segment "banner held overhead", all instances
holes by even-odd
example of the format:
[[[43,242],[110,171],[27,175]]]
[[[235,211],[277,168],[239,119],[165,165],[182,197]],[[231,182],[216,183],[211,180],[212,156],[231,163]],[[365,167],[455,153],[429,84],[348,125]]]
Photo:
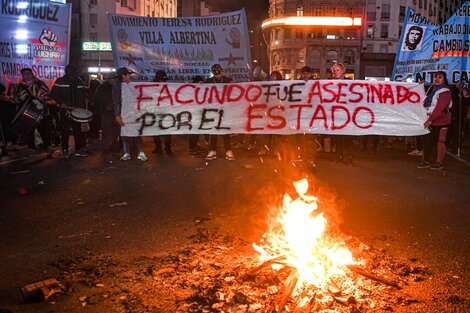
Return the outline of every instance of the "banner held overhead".
[[[195,76],[209,77],[211,75],[210,68],[215,63],[221,64],[226,74],[236,81],[246,81],[250,78],[251,57],[247,23],[244,9],[224,14],[196,17],[166,18],[157,18],[109,14],[108,19],[116,68],[126,67],[138,73],[138,80],[151,81],[157,70],[164,70],[167,74],[169,81],[189,81]]]

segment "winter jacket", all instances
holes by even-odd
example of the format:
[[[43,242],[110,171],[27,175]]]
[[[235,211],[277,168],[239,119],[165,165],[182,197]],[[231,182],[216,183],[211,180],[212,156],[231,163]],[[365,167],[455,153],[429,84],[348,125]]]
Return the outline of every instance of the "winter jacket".
[[[55,81],[52,90],[52,98],[60,105],[64,104],[69,107],[86,108],[87,88],[83,80],[79,77],[74,78],[67,75],[60,77]]]
[[[113,93],[113,85],[108,81],[106,81],[103,83],[98,87],[94,96],[94,103],[97,108],[99,108],[99,110],[101,114],[112,115],[114,116],[114,112]]]
[[[427,122],[431,122],[430,126],[443,126],[451,124],[451,116],[449,110],[452,106],[451,92],[446,86],[436,92],[433,97],[431,102],[431,106],[427,109],[428,111],[428,118]]]

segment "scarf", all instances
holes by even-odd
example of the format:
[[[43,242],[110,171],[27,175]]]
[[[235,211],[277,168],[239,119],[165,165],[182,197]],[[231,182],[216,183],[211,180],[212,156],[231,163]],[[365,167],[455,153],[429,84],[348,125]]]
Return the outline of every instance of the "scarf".
[[[432,103],[432,99],[436,92],[441,89],[448,86],[446,84],[442,84],[438,86],[435,85],[431,87],[432,89],[426,96],[426,97],[424,101],[424,106],[425,108],[429,108],[430,107]]]

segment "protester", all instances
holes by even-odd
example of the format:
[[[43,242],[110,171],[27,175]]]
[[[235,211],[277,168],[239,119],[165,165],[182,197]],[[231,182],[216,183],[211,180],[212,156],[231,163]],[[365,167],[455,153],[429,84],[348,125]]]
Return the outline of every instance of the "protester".
[[[301,75],[300,79],[306,82],[310,80],[312,80],[313,76],[313,71],[310,66],[305,66],[301,68]]]
[[[34,76],[32,69],[28,68],[21,69],[22,80],[15,87],[13,95],[13,102],[24,109],[31,104],[33,100],[39,100],[40,104],[32,104],[42,112],[42,117],[39,123],[33,127],[29,134],[24,134],[29,150],[28,156],[36,156],[35,133],[36,128],[40,134],[44,147],[47,152],[49,158],[52,158],[53,152],[51,148],[51,133],[50,126],[49,109],[47,106],[47,101],[50,96],[50,91],[45,83]]]
[[[113,74],[109,74],[107,78],[97,89],[94,98],[94,103],[100,113],[101,117],[102,141],[102,151],[105,156],[107,155],[112,151],[117,149],[119,134],[119,125],[117,122],[115,117],[114,106],[112,95],[113,84],[116,83],[116,76]]]
[[[131,81],[131,74],[134,73],[125,67],[120,67],[116,72],[117,80],[112,89],[112,95],[114,106],[115,119],[122,128],[125,124],[121,116],[122,102],[122,92],[121,90],[122,84],[129,84]],[[123,145],[123,149],[124,153],[120,160],[125,161],[131,160],[131,156],[129,146],[129,141],[133,139],[134,142],[138,151],[137,159],[144,161],[148,160],[144,152],[143,147],[142,137],[133,137],[121,136],[122,141]]]
[[[424,126],[430,130],[430,133],[425,135],[423,139],[423,161],[416,167],[421,168],[430,168],[436,170],[440,170],[444,169],[443,162],[446,150],[445,144],[448,127],[451,122],[451,118],[449,110],[452,106],[452,101],[451,92],[449,88],[446,73],[442,71],[438,71],[433,77],[433,85],[428,91],[428,93],[424,101],[424,106],[427,112],[428,118],[424,124]],[[435,163],[431,164],[432,160]]]
[[[100,108],[95,102],[95,95],[97,90],[101,84],[99,80],[94,79],[89,81],[88,88],[88,106],[89,110],[93,113],[93,118],[90,122],[90,129],[88,133],[87,133],[89,142],[94,139],[99,140],[100,136],[101,122],[101,117]]]
[[[232,79],[228,77],[223,74],[223,70],[220,64],[214,64],[211,69],[213,76],[207,79],[205,83],[228,83],[232,82]],[[216,152],[217,144],[217,139],[220,135],[210,135],[210,144],[209,151],[206,157],[206,160],[213,160],[217,159],[217,150]],[[231,140],[230,135],[222,135],[223,140],[225,149],[225,156],[227,160],[231,161],[235,159],[231,146]]]
[[[62,154],[62,158],[69,158],[69,144],[70,128],[72,128],[75,145],[75,151],[74,155],[78,157],[86,157],[87,153],[84,151],[86,148],[86,132],[82,132],[82,123],[73,120],[69,113],[69,108],[77,108],[86,109],[86,104],[87,92],[86,85],[80,77],[78,68],[74,65],[70,64],[65,67],[65,75],[57,79],[54,84],[52,90],[52,97],[59,105],[61,109],[60,114],[61,142]]]
[[[152,153],[160,155],[164,154],[163,153],[161,138],[165,139],[164,140],[164,150],[167,155],[172,156],[173,156],[171,137],[171,135],[156,135],[158,136],[153,136],[153,140],[155,145],[155,147],[152,151]],[[167,75],[164,70],[160,70],[156,72],[153,82],[166,82],[167,80]]]
[[[463,93],[467,93],[461,84],[456,85],[450,85],[449,88],[451,92],[453,106],[450,109],[451,116],[452,120],[448,130],[446,145],[449,149],[452,154],[458,154],[460,150],[462,142],[463,135],[462,130],[465,124],[466,116],[468,108],[467,102]]]
[[[199,146],[198,144],[199,140],[199,135],[197,134],[193,134],[189,135],[189,154],[191,155],[195,155],[199,154],[202,150]],[[193,77],[191,82],[196,84],[197,83],[202,83],[204,82],[204,78],[201,76],[196,76],[194,77]]]
[[[352,151],[352,138],[347,135],[336,135],[332,138],[334,139],[334,143],[336,150],[336,161],[346,163],[344,164],[352,165],[353,158]],[[335,63],[331,68],[332,73],[334,78],[340,80],[347,79],[345,76],[346,70],[345,66],[341,63]]]
[[[2,84],[0,82],[0,139],[1,157],[3,157],[7,155],[7,150],[6,127],[4,127],[4,112],[5,102],[9,101],[9,100],[5,95],[6,87]]]
[[[275,135],[271,134],[268,134],[263,136],[264,141],[263,142],[263,146],[259,152],[258,153],[259,156],[266,156],[272,154],[278,154],[274,151],[275,143]],[[267,78],[268,81],[279,81],[283,80],[282,74],[278,71],[272,71],[270,75]]]

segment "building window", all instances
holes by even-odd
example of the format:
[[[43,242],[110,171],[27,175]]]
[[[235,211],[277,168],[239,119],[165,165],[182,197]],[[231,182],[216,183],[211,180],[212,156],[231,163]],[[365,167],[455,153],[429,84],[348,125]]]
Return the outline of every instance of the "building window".
[[[296,30],[295,33],[295,38],[298,39],[303,39],[304,36],[302,35],[304,34],[303,30]]]
[[[332,50],[330,50],[326,55],[326,60],[328,64],[330,64],[338,62],[338,53],[336,51]]]
[[[132,11],[134,11],[136,8],[136,0],[130,0],[129,3],[128,9]]]
[[[123,7],[127,7],[127,3],[128,5],[127,0],[121,0],[121,6]]]
[[[95,42],[99,41],[98,40],[98,34],[95,32],[91,32],[90,35],[90,41]]]
[[[406,10],[405,6],[400,6],[399,15],[399,22],[404,22],[405,16],[406,14]]]
[[[297,58],[297,63],[303,63],[305,62],[304,55],[303,51],[302,51],[298,53]]]
[[[304,14],[304,8],[302,6],[298,6],[300,7],[297,7],[297,16],[303,16]]]
[[[373,44],[367,44],[366,48],[367,52],[373,52],[374,48]]]
[[[367,20],[370,21],[375,21],[376,19],[376,7],[375,3],[373,4],[369,4],[367,10]]]
[[[380,53],[386,53],[388,52],[388,48],[387,44],[381,44],[380,47]]]
[[[316,16],[321,16],[322,14],[322,7],[320,6],[315,6],[313,10],[313,15]]]
[[[349,40],[356,39],[357,37],[357,31],[352,29],[349,29],[345,30],[345,32],[344,37]]]
[[[388,24],[382,24],[381,27],[381,38],[388,38]]]
[[[97,23],[97,14],[92,13],[91,15],[90,13],[90,24],[92,25],[96,25]]]
[[[390,18],[390,4],[382,4],[381,19],[382,20],[389,20]]]
[[[367,30],[367,38],[374,38],[374,29],[375,29],[374,25],[368,25]]]
[[[355,55],[353,51],[351,50],[347,50],[344,57],[344,64],[351,65],[355,64]]]

